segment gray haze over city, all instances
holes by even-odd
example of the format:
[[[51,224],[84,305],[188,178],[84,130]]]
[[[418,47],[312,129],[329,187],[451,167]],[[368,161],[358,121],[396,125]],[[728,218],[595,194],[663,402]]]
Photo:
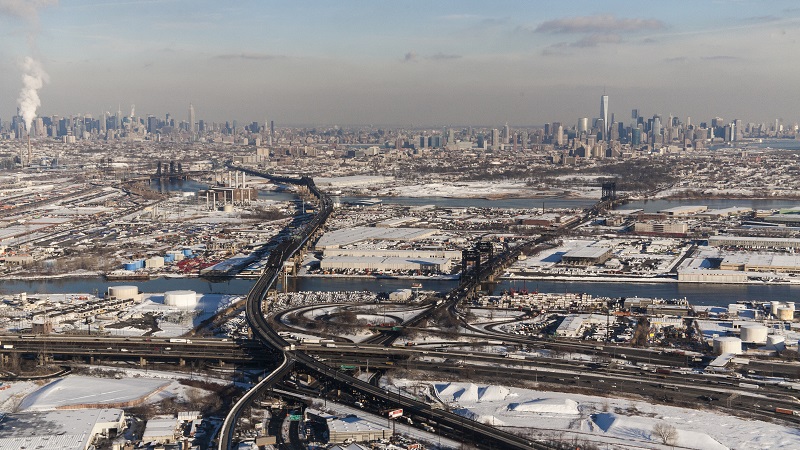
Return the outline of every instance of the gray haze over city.
[[[793,2],[717,1],[638,4],[630,2],[531,2],[523,1],[477,2],[304,2],[238,2],[230,4],[208,1],[111,1],[3,0],[0,4],[3,46],[0,50],[0,119],[14,114],[25,56],[33,56],[51,77],[41,90],[43,115],[98,114],[136,103],[141,115],[181,111],[191,102],[206,120],[261,121],[269,117],[286,124],[378,124],[402,126],[484,125],[508,122],[513,125],[540,125],[549,121],[571,122],[595,108],[593,99],[605,90],[615,98],[611,110],[620,113],[637,107],[644,112],[697,117],[738,117],[751,122],[793,117],[798,98],[794,85],[798,69],[795,59],[799,13]]]

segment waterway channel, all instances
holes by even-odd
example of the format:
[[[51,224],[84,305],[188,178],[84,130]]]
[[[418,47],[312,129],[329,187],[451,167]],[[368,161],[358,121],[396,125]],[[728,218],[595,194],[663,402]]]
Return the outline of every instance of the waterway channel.
[[[587,293],[594,296],[619,297],[687,298],[693,304],[723,306],[736,301],[795,301],[800,299],[800,285],[776,284],[757,284],[735,285],[674,283],[647,283],[540,281],[504,280],[494,286],[493,293],[497,294],[510,289],[526,289],[530,291]],[[248,292],[254,281],[250,279],[233,279],[222,281],[211,281],[199,278],[161,278],[144,281],[107,282],[103,277],[89,278],[72,277],[68,278],[37,280],[3,280],[0,284],[0,294],[14,294],[24,292],[32,294],[63,293],[104,293],[110,285],[135,285],[143,292],[154,293],[187,289],[202,293],[213,293],[243,295]],[[442,207],[461,207],[474,206],[504,208],[528,208],[544,206],[550,208],[570,207],[575,208],[590,206],[596,200],[590,199],[543,198],[529,199],[469,199],[434,197],[415,198],[411,197],[386,197],[381,199],[387,204],[416,205],[436,205]],[[398,279],[309,277],[295,279],[290,285],[292,290],[311,291],[361,291],[386,292],[409,287],[418,280]],[[683,205],[706,205],[712,209],[739,206],[761,209],[777,209],[800,205],[800,201],[763,199],[745,200],[737,199],[654,200],[629,203],[622,208],[652,211]],[[207,187],[201,183],[188,180],[183,182],[161,183],[159,188],[166,191],[194,191]],[[458,281],[426,279],[422,281],[423,290],[447,291],[455,287]],[[258,197],[278,201],[289,201],[297,199],[292,192],[262,191]]]

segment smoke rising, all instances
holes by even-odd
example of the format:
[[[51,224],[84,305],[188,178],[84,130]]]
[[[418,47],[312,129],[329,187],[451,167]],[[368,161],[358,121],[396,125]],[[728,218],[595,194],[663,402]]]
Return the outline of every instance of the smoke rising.
[[[26,125],[26,129],[30,134],[32,122],[36,115],[36,110],[41,104],[38,92],[49,80],[40,63],[31,57],[25,57],[22,63],[23,76],[22,74],[23,85],[18,100],[20,111]],[[0,16],[5,16],[15,19],[21,19],[28,23],[28,40],[29,50],[35,53],[35,42],[39,27],[39,10],[45,7],[59,4],[57,0],[0,0]]]
[[[36,110],[41,104],[38,92],[49,79],[39,62],[30,57],[26,57],[23,62],[22,66],[23,74],[22,78],[23,84],[18,100],[20,108],[20,112],[25,122],[28,133],[30,133],[33,119],[36,117]]]
[[[0,14],[27,20],[28,22],[35,23],[38,19],[38,12],[40,8],[58,4],[58,0],[0,0]]]

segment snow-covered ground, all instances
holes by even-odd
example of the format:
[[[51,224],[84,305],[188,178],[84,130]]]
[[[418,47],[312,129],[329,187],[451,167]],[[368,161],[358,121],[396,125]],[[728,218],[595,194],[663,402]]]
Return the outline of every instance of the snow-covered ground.
[[[395,186],[381,189],[375,193],[379,196],[424,197],[451,197],[456,198],[493,197],[517,197],[524,198],[542,196],[564,195],[564,191],[556,190],[542,191],[534,187],[528,186],[524,180],[511,180],[509,181],[473,182],[435,183],[429,183],[418,185]]]
[[[157,316],[158,326],[162,331],[153,332],[153,336],[170,337],[179,336],[189,331],[194,327],[220,310],[225,308],[235,301],[240,300],[241,296],[221,294],[197,294],[197,304],[195,308],[190,310],[185,310],[172,306],[164,305],[164,293],[145,293],[141,303],[131,308],[122,315],[120,319],[127,319],[147,313],[152,313]],[[107,328],[114,335],[141,335],[149,330],[130,327],[123,328]]]
[[[607,444],[609,448],[619,449],[640,448],[670,448],[653,432],[656,424],[668,424],[677,428],[675,447],[694,449],[800,449],[800,434],[791,427],[730,416],[711,411],[680,408],[639,401],[491,385],[478,385],[470,383],[432,382],[431,385],[442,402],[448,404],[453,411],[471,419],[501,427],[508,427],[508,431],[524,433],[526,428],[532,438],[558,436]],[[403,389],[419,385],[420,381],[396,379],[392,382]]]
[[[36,411],[49,410],[88,404],[94,405],[124,403],[143,400],[152,395],[166,388],[171,382],[161,380],[142,378],[128,378],[122,379],[100,378],[73,375],[53,381],[25,397],[20,406],[21,410]]]

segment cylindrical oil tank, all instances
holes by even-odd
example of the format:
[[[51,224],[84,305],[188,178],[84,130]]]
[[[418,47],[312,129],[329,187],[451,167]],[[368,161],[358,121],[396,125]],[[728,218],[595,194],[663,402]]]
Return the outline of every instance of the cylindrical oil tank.
[[[191,257],[192,255],[192,250],[189,248],[184,248],[183,251],[183,255],[186,257]]]
[[[22,292],[19,294],[19,298],[21,302],[26,302],[27,300],[27,294],[26,292]]]
[[[164,266],[164,258],[160,256],[154,256],[145,260],[145,267],[148,268],[160,268]]]
[[[795,302],[786,302],[786,304],[785,304],[787,308],[794,310],[796,309],[795,304]]]
[[[184,255],[183,251],[179,250],[173,250],[167,252],[167,255],[171,255],[174,261],[180,261],[184,259]]]
[[[740,336],[742,342],[749,343],[757,343],[761,344],[765,343],[767,338],[768,332],[768,328],[762,325],[758,324],[748,324],[742,326]]]
[[[133,299],[137,298],[138,294],[138,286],[110,286],[108,289],[108,297],[114,297],[118,299]]]
[[[173,306],[182,309],[194,309],[197,305],[197,296],[195,292],[191,290],[178,290],[174,291],[169,291],[164,294],[164,304],[168,306]]]
[[[127,261],[123,263],[123,268],[126,270],[130,271],[134,271],[138,269],[139,268],[136,261]]]
[[[166,253],[163,257],[165,263],[169,263],[174,262],[175,259],[175,255],[170,253]]]
[[[792,321],[794,318],[794,309],[791,309],[787,307],[779,307],[777,313],[777,317],[779,320],[786,321]]]
[[[738,338],[734,337],[716,337],[713,341],[713,347],[715,354],[719,355],[728,353],[737,354],[742,354],[742,340]]]
[[[778,301],[771,301],[770,304],[770,311],[773,316],[777,316],[777,312],[778,308],[782,306],[780,302]]]
[[[745,306],[741,304],[735,303],[733,304],[728,304],[728,313],[734,315],[739,313],[737,312],[744,310]]]
[[[234,211],[233,205],[231,204],[225,204],[223,207],[223,212],[229,213]]]

